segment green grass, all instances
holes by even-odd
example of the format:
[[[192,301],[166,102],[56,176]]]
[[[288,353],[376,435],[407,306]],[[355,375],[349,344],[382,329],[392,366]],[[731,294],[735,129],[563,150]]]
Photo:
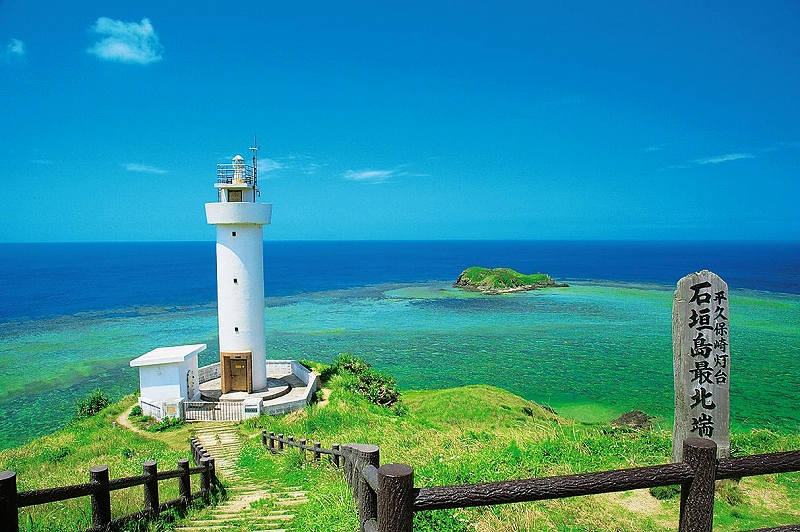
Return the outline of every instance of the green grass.
[[[660,429],[636,431],[613,429],[606,423],[584,425],[562,418],[531,402],[491,386],[470,386],[456,389],[411,391],[401,394],[408,411],[402,416],[372,404],[344,388],[337,375],[328,382],[331,392],[328,405],[316,406],[279,418],[260,418],[241,424],[243,432],[256,435],[261,429],[321,442],[323,447],[346,442],[374,443],[381,447],[381,463],[402,462],[414,467],[416,487],[493,481],[588,472],[669,463],[671,454],[671,433]],[[447,531],[594,530],[607,531],[676,530],[680,501],[674,492],[659,499],[644,491],[449,511],[421,512],[415,516],[415,530]],[[340,473],[327,464],[303,460],[299,452],[288,450],[273,456],[255,438],[246,448],[241,461],[256,478],[281,478],[290,483],[299,484],[309,491],[310,503],[298,508],[292,530],[319,530],[320,522],[331,532],[355,531],[357,526],[353,501]],[[715,509],[715,530],[740,530],[800,522],[800,473],[747,478],[738,483],[719,483]],[[756,431],[732,435],[733,453],[743,455],[800,448],[800,435]]]
[[[108,465],[110,479],[142,474],[142,463],[155,459],[160,470],[175,469],[179,458],[190,458],[187,428],[181,437],[181,445],[141,435],[114,424],[114,420],[135,401],[134,396],[129,396],[105,408],[95,415],[75,420],[56,433],[37,439],[17,448],[0,451],[0,470],[16,470],[18,491],[23,491],[73,485],[88,482],[90,466]],[[91,506],[89,496],[76,499],[20,509],[21,531],[68,531],[83,530],[91,526]],[[111,492],[112,518],[116,518],[142,509],[142,487],[135,487]],[[177,481],[159,482],[159,497],[162,502],[176,498],[178,494]],[[166,515],[163,521],[150,525],[151,530],[162,530],[171,517]],[[199,490],[199,479],[192,477],[192,491]],[[171,438],[177,437],[177,433],[169,433]]]
[[[549,286],[555,284],[549,275],[540,273],[532,274],[522,274],[510,268],[495,268],[491,269],[487,268],[474,266],[463,271],[459,277],[458,282],[467,281],[469,286],[487,289],[498,290],[510,289],[519,287],[532,285],[541,286]]]
[[[299,486],[308,492],[309,503],[293,508],[292,531],[354,532],[357,528],[355,505],[341,473],[325,460],[316,463],[293,448],[275,456],[261,445],[261,429],[321,442],[326,449],[333,443],[371,443],[381,446],[381,463],[402,462],[414,467],[416,487],[516,479],[607,470],[668,463],[671,455],[671,434],[666,430],[614,430],[606,421],[586,425],[566,419],[541,406],[494,387],[478,385],[452,389],[402,392],[403,412],[374,404],[354,390],[349,375],[327,372],[326,388],[330,390],[328,401],[282,417],[259,417],[237,425],[246,440],[239,461],[245,475],[264,485]],[[140,474],[142,461],[156,459],[160,468],[172,468],[178,458],[186,456],[191,424],[167,432],[141,435],[110,425],[117,415],[133,403],[130,397],[90,418],[74,423],[59,432],[16,449],[0,452],[0,468],[18,470],[20,490],[71,484],[87,480],[90,465],[109,464],[112,478]],[[676,490],[656,490],[657,499],[646,490],[538,502],[420,513],[415,515],[415,530],[444,532],[557,530],[562,531],[661,531],[676,529],[680,502]],[[800,473],[755,477],[718,483],[715,505],[715,531],[731,531],[800,523]],[[89,498],[70,503],[45,505],[23,515],[24,530],[77,530],[89,525]],[[758,430],[732,434],[732,452],[738,456],[800,448],[800,435]],[[115,517],[135,510],[141,506],[141,488],[115,494],[112,504]],[[159,485],[161,500],[174,497],[172,482]],[[151,530],[168,530],[172,525],[167,521],[151,526]],[[29,514],[34,524],[26,525]]]

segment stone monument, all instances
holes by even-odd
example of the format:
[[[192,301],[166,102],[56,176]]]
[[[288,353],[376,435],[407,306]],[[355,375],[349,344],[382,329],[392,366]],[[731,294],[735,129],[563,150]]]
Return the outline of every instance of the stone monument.
[[[675,401],[675,419],[673,433],[673,462],[682,461],[682,448],[684,439],[688,437],[699,437],[714,440],[717,445],[718,459],[730,456],[729,388],[730,376],[729,316],[728,286],[719,276],[707,270],[684,276],[678,283],[674,298],[672,318]]]

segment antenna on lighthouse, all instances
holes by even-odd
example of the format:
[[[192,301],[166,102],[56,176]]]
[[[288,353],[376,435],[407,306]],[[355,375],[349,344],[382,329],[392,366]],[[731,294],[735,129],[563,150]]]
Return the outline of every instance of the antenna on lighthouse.
[[[258,189],[257,178],[257,153],[259,148],[257,142],[257,138],[254,134],[254,141],[253,146],[249,148],[252,152],[253,156],[252,158],[253,174],[253,185],[256,196],[260,197],[260,190]]]

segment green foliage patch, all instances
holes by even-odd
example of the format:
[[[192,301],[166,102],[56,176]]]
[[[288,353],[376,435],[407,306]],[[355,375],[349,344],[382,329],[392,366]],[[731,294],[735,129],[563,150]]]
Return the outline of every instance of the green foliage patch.
[[[322,368],[330,394],[328,403],[278,418],[262,417],[242,423],[242,431],[249,432],[263,429],[316,441],[328,448],[332,442],[372,443],[380,446],[382,463],[400,462],[413,466],[416,487],[485,482],[611,470],[669,463],[671,455],[671,433],[660,429],[614,429],[609,422],[586,426],[560,417],[551,410],[492,386],[480,385],[441,390],[410,390],[402,392],[407,414],[400,417],[370,402],[352,387],[347,375],[365,370],[364,362],[343,356],[336,369]],[[663,531],[676,529],[680,499],[678,486],[634,492],[487,507],[415,513],[415,530],[433,530],[449,532],[545,530],[606,531]],[[295,531],[318,531],[322,522],[326,531],[347,532],[357,529],[355,506],[341,474],[325,461],[315,462],[293,449],[271,455],[256,438],[249,441],[246,456],[247,469],[265,482],[270,477],[307,488],[310,502],[297,508],[292,526]],[[744,479],[737,487],[720,486],[716,497],[715,530],[739,530],[800,522],[800,473]],[[745,455],[800,447],[800,435],[758,432],[733,435],[733,448]],[[764,493],[773,494],[764,505],[758,502]]]
[[[329,368],[322,373],[322,380],[327,381],[336,374],[343,379],[344,386],[355,393],[366,398],[373,404],[394,409],[396,413],[401,414],[405,411],[401,403],[401,395],[394,378],[375,369],[368,363],[361,359],[348,354],[340,354]]]
[[[553,280],[549,275],[540,273],[532,274],[523,274],[510,268],[489,268],[474,266],[463,271],[459,277],[459,281],[465,280],[472,286],[491,288],[497,290],[504,289],[508,289],[531,285],[544,286],[550,286],[554,284]]]
[[[144,461],[156,460],[159,470],[176,469],[178,458],[186,458],[190,456],[188,442],[178,450],[163,442],[131,431],[113,421],[135,401],[134,396],[129,396],[116,403],[109,405],[92,415],[75,420],[53,434],[39,438],[19,447],[0,451],[0,470],[16,471],[19,491],[75,485],[89,481],[89,469],[95,465],[108,465],[110,479],[141,475]],[[85,530],[91,526],[90,497],[83,497],[61,502],[28,507],[20,510],[21,531],[66,531]],[[142,488],[136,487],[112,492],[112,511],[115,518],[142,509]],[[177,481],[159,482],[159,492],[162,502],[178,497]],[[169,516],[165,514],[165,519],[149,526],[151,530],[165,530]]]
[[[96,389],[87,396],[81,399],[76,402],[76,418],[81,419],[86,418],[97,414],[111,404],[111,400],[107,397],[103,391],[99,389]]]

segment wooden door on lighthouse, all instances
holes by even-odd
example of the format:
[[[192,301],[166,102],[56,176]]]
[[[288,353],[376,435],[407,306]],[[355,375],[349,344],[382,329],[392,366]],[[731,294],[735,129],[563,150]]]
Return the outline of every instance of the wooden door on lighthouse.
[[[241,352],[237,353],[221,353],[221,383],[222,393],[235,392],[252,392],[252,356],[251,352]]]
[[[247,384],[248,378],[247,365],[245,359],[234,359],[231,363],[230,373],[231,375],[231,385],[232,391],[247,391]]]

